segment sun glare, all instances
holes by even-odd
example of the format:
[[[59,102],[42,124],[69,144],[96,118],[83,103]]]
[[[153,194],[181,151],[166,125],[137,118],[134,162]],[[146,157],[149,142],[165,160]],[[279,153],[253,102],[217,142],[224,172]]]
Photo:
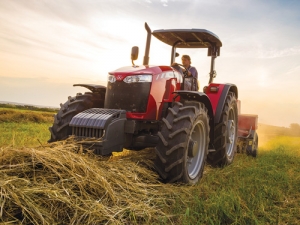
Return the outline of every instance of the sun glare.
[[[263,69],[262,68],[259,74],[258,81],[259,86],[264,87],[268,86],[268,82],[267,81],[269,80],[267,72]]]

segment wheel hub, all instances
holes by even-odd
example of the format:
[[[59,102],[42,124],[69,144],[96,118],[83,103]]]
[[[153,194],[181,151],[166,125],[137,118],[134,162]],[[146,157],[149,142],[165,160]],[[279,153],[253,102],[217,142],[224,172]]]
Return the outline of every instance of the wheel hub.
[[[198,151],[197,145],[197,141],[190,140],[189,142],[188,151],[188,156],[192,158],[196,156]]]
[[[228,137],[227,142],[231,144],[232,143],[233,143],[235,131],[235,127],[234,122],[233,120],[229,120],[228,123],[227,127],[228,129]]]
[[[206,136],[204,124],[202,122],[198,122],[192,129],[187,148],[187,158],[186,163],[188,175],[191,179],[195,179],[197,176],[205,161],[204,157],[205,157]]]
[[[234,120],[228,120],[227,127],[227,153],[229,156],[232,152],[234,143],[236,128],[235,130],[235,124]]]

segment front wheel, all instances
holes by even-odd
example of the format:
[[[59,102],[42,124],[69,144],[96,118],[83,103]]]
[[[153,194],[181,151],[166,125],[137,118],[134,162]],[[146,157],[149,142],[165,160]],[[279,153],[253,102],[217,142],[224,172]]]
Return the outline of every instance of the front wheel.
[[[92,93],[88,92],[84,94],[79,93],[74,97],[69,97],[67,102],[61,105],[61,107],[57,114],[54,117],[54,122],[52,126],[48,128],[51,134],[50,140],[47,142],[53,142],[63,140],[67,138],[72,134],[72,130],[69,124],[73,117],[79,113],[87,109],[92,108],[104,108],[104,96],[99,93]]]
[[[163,123],[161,131],[158,134],[160,140],[156,148],[156,152],[155,167],[163,180],[168,183],[177,182],[181,182],[189,184],[196,184],[202,176],[208,150],[209,136],[209,120],[206,109],[203,103],[191,101],[185,101],[183,104],[179,102],[175,102],[173,107],[169,108],[169,112],[166,118],[163,118]]]

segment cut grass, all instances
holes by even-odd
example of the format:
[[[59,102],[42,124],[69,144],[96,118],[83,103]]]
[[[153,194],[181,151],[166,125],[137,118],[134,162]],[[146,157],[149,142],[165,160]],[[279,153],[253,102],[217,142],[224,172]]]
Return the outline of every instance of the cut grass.
[[[0,123],[5,122],[12,123],[10,122],[21,123],[49,123],[53,122],[53,117],[54,113],[52,112],[38,112],[26,110],[14,109],[8,109],[0,108]]]
[[[104,224],[228,224],[296,224],[300,221],[300,156],[298,144],[300,138],[281,137],[268,143],[271,147],[276,142],[278,147],[272,150],[268,148],[260,150],[258,158],[254,158],[239,154],[232,165],[222,168],[213,168],[206,166],[203,178],[200,183],[194,186],[189,186],[174,184],[162,184],[152,169],[152,160],[155,155],[151,149],[138,152],[128,152],[105,159],[88,154],[82,154],[79,146],[72,142],[68,143],[57,143],[37,148],[23,148],[1,147],[0,152],[0,176],[2,180],[0,183],[2,204],[2,222],[23,220],[35,224],[47,223]],[[287,147],[281,147],[288,141]]]
[[[17,110],[24,110],[29,111],[27,110],[33,111],[50,112],[56,113],[59,109],[58,108],[46,107],[41,107],[29,105],[20,105],[12,104],[6,103],[8,104],[2,103],[0,103],[0,108],[10,109]]]
[[[72,143],[58,143],[50,145],[46,143],[49,137],[48,128],[52,123],[1,123],[0,130],[0,199],[0,222],[7,222],[11,221],[38,224],[106,224],[241,224],[300,224],[300,137],[276,137],[259,148],[258,157],[254,158],[238,154],[232,165],[222,168],[213,168],[206,166],[203,177],[199,184],[192,186],[173,184],[162,184],[156,174],[152,169],[152,160],[155,156],[150,149],[138,152],[130,152],[120,153],[105,159],[88,154],[82,154],[79,145]],[[37,139],[41,141],[43,147],[41,147]],[[29,148],[27,146],[40,146]]]
[[[161,217],[165,218],[169,217],[161,209],[166,204],[172,204],[173,192],[170,185],[164,185],[159,182],[156,173],[148,169],[152,159],[147,158],[152,152],[144,151],[135,157],[124,157],[118,160],[98,157],[88,153],[83,154],[80,148],[71,141],[67,144],[59,143],[37,148],[0,148],[0,175],[1,179],[0,184],[1,191],[0,196],[0,218],[2,222],[21,221],[25,224],[123,224],[130,220],[132,224],[137,224],[155,222]]]

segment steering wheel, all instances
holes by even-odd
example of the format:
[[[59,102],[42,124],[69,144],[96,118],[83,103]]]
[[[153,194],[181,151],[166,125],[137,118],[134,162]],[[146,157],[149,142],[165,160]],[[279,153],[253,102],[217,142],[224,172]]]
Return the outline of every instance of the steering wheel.
[[[179,66],[181,70],[179,71],[185,76],[183,77],[188,77],[188,74],[189,70],[184,67],[184,65],[176,63],[177,64],[172,67],[177,66]],[[184,72],[183,70],[184,68]]]

